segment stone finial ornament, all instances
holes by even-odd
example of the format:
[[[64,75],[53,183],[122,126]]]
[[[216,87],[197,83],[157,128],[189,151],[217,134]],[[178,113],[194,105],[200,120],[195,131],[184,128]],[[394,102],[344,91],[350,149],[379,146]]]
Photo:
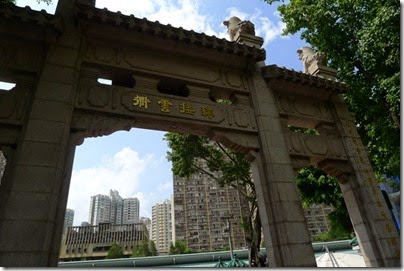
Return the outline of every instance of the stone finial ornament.
[[[228,32],[231,41],[236,41],[236,37],[241,34],[243,33],[253,35],[255,35],[255,28],[253,23],[247,20],[242,21],[242,20],[237,17],[234,16],[227,20],[222,23],[228,28]]]
[[[304,69],[304,73],[311,74],[310,69],[308,68],[314,64],[325,66],[326,66],[326,57],[324,53],[314,51],[312,48],[305,46],[300,49],[297,50],[298,56],[299,54],[299,59],[302,60]]]

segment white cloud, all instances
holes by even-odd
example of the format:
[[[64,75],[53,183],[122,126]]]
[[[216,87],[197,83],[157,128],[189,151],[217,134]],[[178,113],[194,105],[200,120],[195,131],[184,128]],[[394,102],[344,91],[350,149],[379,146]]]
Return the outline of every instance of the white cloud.
[[[256,30],[256,35],[263,37],[265,43],[264,46],[277,38],[281,38],[282,31],[285,27],[285,24],[280,21],[279,20],[276,24],[267,17],[260,17],[259,19],[260,23],[257,25],[259,26]]]
[[[136,1],[118,0],[113,1],[105,0],[97,0],[95,5],[99,8],[103,8],[105,7],[112,11],[120,11],[126,15],[132,14],[136,17],[141,18],[145,17],[150,21],[158,21],[162,24],[170,24],[175,27],[182,27],[188,30],[193,30],[197,32],[202,32],[208,35],[217,35],[211,24],[211,20],[209,16],[200,14],[199,10],[200,6],[199,2],[194,0],[159,0],[155,1],[149,0]]]
[[[228,18],[235,16],[241,19],[242,20],[250,20],[250,19],[252,16],[247,13],[241,11],[237,8],[235,7],[231,7],[227,9],[227,14],[229,15],[225,17]]]
[[[119,11],[123,14],[128,15],[132,14],[137,17],[142,18],[149,14],[154,13],[157,7],[155,1],[149,0],[136,1],[118,0],[111,1],[109,0],[96,0],[96,8],[107,8],[108,10],[116,12]]]
[[[75,209],[75,225],[88,220],[88,213],[90,200],[91,196],[98,194],[108,195],[110,189],[117,190],[123,198],[132,196],[138,188],[140,184],[140,175],[147,170],[148,166],[153,163],[153,155],[147,155],[141,158],[137,152],[127,147],[112,156],[108,156],[103,158],[99,165],[93,167],[80,170],[74,170],[72,175],[68,203],[68,208]]]
[[[139,199],[140,206],[139,207],[140,212],[140,216],[148,217],[151,218],[151,207],[153,204],[154,203],[150,201],[154,193],[144,194],[146,193],[141,192],[137,192],[132,195],[131,196],[131,197],[135,197]]]
[[[150,21],[158,21],[163,24],[170,24],[175,27],[180,27],[200,33],[204,33],[208,35],[229,39],[226,27],[221,23],[232,16],[236,16],[243,20],[250,20],[255,24],[256,34],[264,38],[264,47],[270,42],[277,38],[286,38],[280,34],[285,26],[280,20],[279,12],[275,11],[272,15],[272,19],[264,15],[262,11],[257,9],[251,14],[242,11],[238,8],[234,7],[227,8],[222,17],[219,21],[210,14],[202,14],[200,9],[201,5],[215,6],[200,0],[144,0],[140,1],[116,0],[112,1],[106,0],[96,0],[96,8],[106,8],[111,11],[115,12],[119,11],[126,15],[132,14],[136,17],[141,18],[146,18]],[[40,5],[31,0],[17,0],[20,6],[27,4],[34,8],[44,8],[53,11],[55,7],[54,2],[52,6]]]
[[[169,199],[171,198],[161,198],[161,194],[156,192],[165,192],[168,189],[172,190],[172,182],[168,183],[158,185],[157,190],[158,191],[145,194],[147,193],[139,192],[138,192],[132,195],[132,197],[136,197],[139,199],[140,205],[140,216],[142,216],[152,218],[152,206],[167,199],[171,200]],[[163,189],[165,188],[166,190]]]

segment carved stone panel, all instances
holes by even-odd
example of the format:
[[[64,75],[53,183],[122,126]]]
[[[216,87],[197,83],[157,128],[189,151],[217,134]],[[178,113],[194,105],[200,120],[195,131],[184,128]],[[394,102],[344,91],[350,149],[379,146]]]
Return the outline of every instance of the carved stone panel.
[[[84,62],[100,65],[105,65],[121,69],[126,69],[136,71],[148,72],[155,75],[171,76],[195,82],[201,82],[218,86],[235,89],[242,91],[248,91],[247,77],[238,71],[237,72],[228,69],[224,70],[198,62],[192,59],[180,58],[170,55],[166,55],[161,52],[154,52],[154,60],[150,62],[150,50],[143,48],[139,48],[120,46],[105,45],[99,41],[88,41],[84,48]]]
[[[28,86],[21,86],[17,84],[14,88],[8,91],[0,90],[0,123],[19,124],[21,123],[21,120],[27,110],[27,104],[31,96],[31,93]]]
[[[333,118],[330,109],[329,104],[323,102],[315,99],[311,100],[302,98],[297,96],[277,94],[276,96],[276,100],[279,111],[280,114],[288,116],[288,119],[298,118],[302,118],[309,119],[316,122],[328,122],[333,123]]]
[[[121,115],[127,117],[135,117],[141,115],[144,117],[151,116],[159,116],[177,122],[186,121],[187,123],[191,122],[195,122],[205,126],[219,127],[227,127],[228,129],[251,132],[257,132],[255,117],[253,110],[248,106],[239,104],[233,105],[221,104],[211,101],[208,97],[204,98],[200,97],[182,97],[161,93],[155,89],[145,88],[143,84],[131,88],[98,84],[86,79],[80,83],[77,104],[77,108]]]
[[[314,161],[320,161],[325,159],[340,160],[347,161],[347,156],[345,152],[343,144],[340,136],[331,134],[312,135],[294,132],[288,129],[284,130],[285,139],[289,152],[292,157],[307,157]]]
[[[0,66],[3,68],[15,69],[20,70],[34,72],[38,71],[41,65],[44,58],[44,51],[41,46],[29,46],[25,44],[21,43],[10,43],[3,39],[0,45]]]

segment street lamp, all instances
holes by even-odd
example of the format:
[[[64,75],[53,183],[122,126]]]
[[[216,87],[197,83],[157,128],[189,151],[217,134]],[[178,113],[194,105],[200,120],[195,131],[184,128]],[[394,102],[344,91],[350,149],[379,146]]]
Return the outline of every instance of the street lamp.
[[[231,223],[229,221],[230,218],[233,218],[233,216],[227,213],[222,216],[222,219],[225,219],[227,222],[227,226],[224,231],[224,232],[228,231],[229,235],[229,240],[230,252],[231,260],[234,260],[233,249],[232,242],[232,238]]]

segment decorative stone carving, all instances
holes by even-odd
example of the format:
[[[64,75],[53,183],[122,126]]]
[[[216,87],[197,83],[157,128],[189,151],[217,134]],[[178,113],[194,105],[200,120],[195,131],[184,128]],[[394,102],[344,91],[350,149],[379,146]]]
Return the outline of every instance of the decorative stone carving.
[[[1,90],[0,88],[0,120],[6,120],[9,124],[13,123],[16,124],[20,124],[20,122],[24,117],[25,112],[27,112],[27,103],[31,97],[30,86],[22,81],[17,80],[17,85],[9,91]]]
[[[234,73],[228,72],[222,72],[222,81],[226,84],[230,85],[232,87],[239,88],[243,87],[243,83],[242,78],[241,76]]]
[[[329,122],[333,122],[333,118],[330,109],[329,105],[326,103],[322,103],[316,100],[303,99],[303,98],[285,95],[279,94],[275,96],[280,114],[287,115],[290,120],[297,117],[297,118],[304,117],[307,121],[307,118],[317,121]]]
[[[304,72],[305,73],[309,74],[309,67],[314,64],[322,65],[325,66],[326,64],[326,57],[324,53],[314,51],[312,48],[305,46],[300,49],[297,50],[298,56],[299,54],[299,59],[303,62]]]
[[[347,161],[347,156],[344,149],[341,138],[337,135],[335,135],[328,133],[324,133],[317,136],[299,133],[290,131],[289,129],[284,129],[285,137],[285,141],[289,151],[289,154],[294,157],[309,157],[315,159],[321,160],[326,159]]]
[[[44,59],[43,50],[40,46],[30,47],[20,44],[8,43],[5,41],[0,44],[0,65],[4,68],[9,68],[34,72],[38,71],[40,67],[42,60]]]
[[[242,33],[250,34],[251,35],[255,35],[255,28],[253,23],[247,20],[242,21],[242,20],[237,17],[234,16],[227,20],[222,23],[228,28],[228,32],[231,41],[235,41],[236,40],[236,36],[241,34]]]
[[[241,128],[249,128],[247,127],[255,128],[254,122],[253,122],[249,111],[239,108],[235,108],[233,111],[233,115],[234,121],[237,126]]]
[[[230,132],[222,131],[213,129],[209,131],[208,136],[211,140],[217,141],[221,143],[228,148],[233,150],[247,155],[250,151],[255,150],[255,151],[259,149],[259,144],[258,139],[255,134],[245,134]]]
[[[135,119],[129,119],[113,117],[112,118],[96,115],[78,114],[73,115],[72,125],[71,126],[77,130],[84,131],[84,137],[96,137],[108,135],[113,133],[119,130],[124,130],[128,131],[135,126]]]
[[[103,107],[107,106],[110,101],[110,92],[111,92],[108,88],[95,86],[94,87],[90,87],[88,90],[88,103],[91,105],[98,107]]]
[[[15,111],[16,103],[16,95],[13,93],[3,93],[6,91],[1,91],[0,89],[0,119],[4,119],[10,117],[13,113]]]

